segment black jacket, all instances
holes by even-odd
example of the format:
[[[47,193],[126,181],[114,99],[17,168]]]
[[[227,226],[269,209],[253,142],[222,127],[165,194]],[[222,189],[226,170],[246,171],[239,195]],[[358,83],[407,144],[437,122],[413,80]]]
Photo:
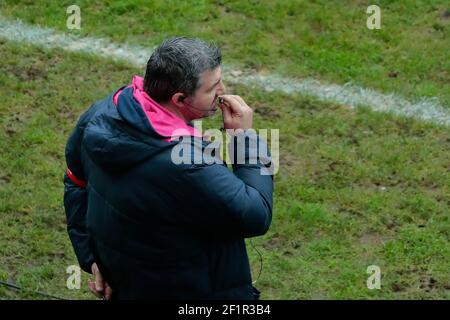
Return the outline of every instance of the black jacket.
[[[81,117],[66,146],[67,171],[64,178],[65,189],[64,198],[69,235],[81,267],[88,273],[93,262],[97,263],[119,299],[254,299],[254,294],[248,258],[244,239],[265,234],[272,222],[273,176],[260,174],[264,165],[258,156],[256,164],[248,164],[253,141],[260,147],[265,143],[256,133],[249,131],[239,134],[245,137],[246,164],[234,164],[232,173],[225,164],[209,163],[203,159],[199,164],[176,164],[172,161],[173,149],[182,143],[191,145],[191,152],[205,150],[209,143],[194,135],[186,134],[174,140],[162,133],[165,125],[170,126],[174,115],[158,115],[160,106],[143,93],[141,78],[135,77],[132,85],[92,105]],[[245,145],[236,137],[231,143]],[[192,126],[186,125],[186,130],[192,133]]]

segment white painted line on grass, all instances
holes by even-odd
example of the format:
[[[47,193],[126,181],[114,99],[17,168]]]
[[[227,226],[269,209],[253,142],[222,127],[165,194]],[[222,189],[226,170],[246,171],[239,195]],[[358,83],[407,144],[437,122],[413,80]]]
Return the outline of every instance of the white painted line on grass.
[[[229,82],[259,87],[267,91],[280,91],[289,95],[298,94],[312,96],[324,101],[347,105],[351,107],[366,106],[376,111],[393,113],[399,115],[420,119],[443,125],[450,126],[450,108],[444,108],[437,99],[425,98],[413,103],[396,94],[385,94],[369,89],[350,84],[343,85],[325,84],[313,79],[300,79],[288,78],[277,75],[263,75],[244,72],[230,65],[224,65],[224,78]],[[0,37],[11,41],[22,42],[46,48],[60,48],[68,51],[88,53],[104,57],[122,60],[141,68],[145,65],[153,49],[113,43],[106,39],[90,37],[83,38],[57,32],[52,29],[29,25],[17,20],[13,20],[0,16]]]

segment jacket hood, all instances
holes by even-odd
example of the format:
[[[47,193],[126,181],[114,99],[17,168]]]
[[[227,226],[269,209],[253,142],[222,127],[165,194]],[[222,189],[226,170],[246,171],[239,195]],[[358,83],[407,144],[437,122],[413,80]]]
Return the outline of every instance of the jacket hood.
[[[100,166],[108,170],[120,171],[135,165],[164,150],[171,147],[178,142],[179,137],[186,136],[202,137],[201,133],[188,123],[160,105],[149,96],[143,89],[143,77],[134,76],[130,85],[121,88],[113,94],[98,103],[105,105],[99,108],[99,111],[87,125],[84,132],[83,145],[91,160]]]

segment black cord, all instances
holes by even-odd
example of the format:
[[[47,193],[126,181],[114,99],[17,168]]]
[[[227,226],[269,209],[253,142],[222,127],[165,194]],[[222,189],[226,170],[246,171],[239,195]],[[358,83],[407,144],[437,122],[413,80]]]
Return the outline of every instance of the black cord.
[[[257,249],[253,243],[252,239],[250,239],[250,242],[252,246],[258,254],[259,255],[260,263],[260,268],[258,276],[256,280],[252,282],[254,283],[252,284],[256,284],[256,283],[259,279],[261,275],[263,268],[263,257],[259,250]]]
[[[22,291],[35,294],[38,295],[43,296],[57,300],[68,300],[68,299],[52,295],[41,291],[37,291],[27,290],[23,288],[16,284],[11,283],[2,281],[0,281],[0,284],[12,289],[14,289],[18,291]]]

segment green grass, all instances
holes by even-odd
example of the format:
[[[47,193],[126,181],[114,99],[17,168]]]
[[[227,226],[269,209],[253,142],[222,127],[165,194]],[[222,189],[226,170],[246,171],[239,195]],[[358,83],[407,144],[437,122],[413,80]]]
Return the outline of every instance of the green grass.
[[[168,36],[177,35],[196,36],[215,41],[222,46],[226,62],[233,63],[262,72],[274,72],[294,77],[312,77],[328,82],[343,84],[349,82],[388,93],[395,92],[415,101],[423,97],[437,97],[446,108],[450,105],[450,40],[450,19],[443,14],[449,8],[446,0],[367,1],[363,0],[329,1],[325,0],[247,1],[200,0],[196,1],[165,0],[147,1],[140,0],[108,1],[16,1],[0,0],[0,11],[2,15],[20,18],[27,22],[55,28],[60,31],[75,34],[108,37],[114,41],[153,46]],[[370,30],[366,28],[366,9],[369,4],[378,4],[382,11],[381,30]],[[66,7],[75,3],[81,7],[81,30],[67,30],[66,25]]]
[[[2,151],[0,159],[0,224],[2,228],[0,235],[0,280],[10,279],[29,288],[59,293],[64,296],[84,297],[65,290],[66,267],[72,264],[77,264],[67,237],[62,199],[62,178],[65,166],[64,155],[64,146],[67,138],[79,115],[90,103],[114,88],[116,84],[128,82],[130,69],[118,64],[111,64],[100,60],[74,55],[67,58],[64,53],[50,53],[26,46],[12,45],[1,42],[0,53],[3,59],[1,67],[0,82],[2,102],[0,109],[0,147]],[[0,286],[0,297],[6,292]],[[96,65],[95,71],[91,68],[92,64]],[[108,75],[104,74],[103,70],[108,70]]]
[[[252,240],[264,258],[264,268],[257,285],[264,299],[450,299],[450,293],[450,137],[450,129],[401,117],[317,101],[311,98],[286,96],[280,93],[269,93],[238,85],[227,85],[230,92],[241,95],[255,110],[255,128],[280,128],[280,171],[275,177],[274,214],[273,225],[266,235]],[[298,76],[310,75],[332,81],[345,82],[349,72],[357,83],[384,90],[396,90],[408,96],[424,95],[423,88],[431,88],[428,93],[448,102],[448,59],[443,59],[448,51],[448,23],[442,20],[443,29],[436,33],[426,27],[444,6],[438,1],[381,3],[394,13],[392,17],[386,12],[385,27],[391,22],[397,32],[386,31],[370,33],[365,27],[365,21],[346,19],[365,5],[364,1],[344,2],[335,5],[336,11],[319,10],[321,2],[306,3],[260,4],[267,7],[278,6],[267,23],[259,20],[265,14],[263,9],[252,10],[244,1],[191,7],[181,3],[171,10],[162,2],[155,2],[156,14],[151,15],[136,9],[135,16],[125,15],[135,2],[128,4],[79,3],[86,7],[82,33],[110,37],[115,41],[156,43],[165,36],[179,32],[214,38],[223,44],[226,61]],[[82,290],[68,290],[66,268],[77,263],[66,232],[63,198],[64,145],[80,113],[93,102],[128,82],[133,74],[143,72],[121,63],[57,50],[50,51],[0,40],[0,98],[0,227],[0,280],[15,282],[30,290],[39,290],[68,298],[91,299],[86,287],[87,275],[82,276]],[[18,3],[1,1],[3,14],[18,16],[32,22],[63,29],[65,12],[51,2],[46,6],[24,1]],[[368,265],[379,265],[382,273],[381,290],[369,290],[366,286]],[[41,298],[31,293],[13,291],[0,286],[0,298]],[[249,243],[248,248],[255,279],[259,270],[258,255]],[[306,49],[304,41],[310,41],[308,58],[297,56],[295,46]],[[204,129],[219,126],[221,118],[217,115],[204,123]],[[400,70],[399,77],[380,80],[393,66]],[[307,26],[325,29],[310,37],[302,37]],[[290,41],[282,53],[269,42]],[[199,18],[207,11],[214,17],[218,8],[223,11],[209,22]],[[252,38],[258,43],[255,48],[237,45]],[[119,28],[113,20],[128,21],[130,29]],[[339,62],[321,64],[320,53]],[[375,57],[383,57],[377,68],[369,62]],[[243,31],[238,24],[245,16],[248,26]],[[286,20],[279,18],[291,10],[294,18]],[[309,20],[328,21],[327,16],[338,20],[327,22],[304,22]],[[425,42],[406,40],[425,36]],[[390,39],[394,41],[392,47],[381,45]],[[362,50],[373,45],[376,50]],[[421,56],[426,49],[426,59]]]

